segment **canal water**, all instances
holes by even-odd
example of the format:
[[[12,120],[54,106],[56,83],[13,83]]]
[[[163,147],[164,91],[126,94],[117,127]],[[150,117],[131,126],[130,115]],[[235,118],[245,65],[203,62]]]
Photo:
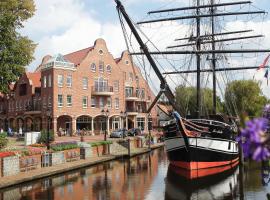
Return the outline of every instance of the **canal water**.
[[[190,199],[194,200],[217,199],[257,199],[261,200],[270,198],[270,188],[267,184],[269,181],[269,167],[266,167],[262,170],[261,164],[254,163],[250,163],[244,168],[239,169],[238,167],[227,173],[220,176],[193,182],[187,181],[182,177],[178,171],[170,167],[165,153],[163,149],[157,149],[148,154],[140,155],[129,160],[121,159],[74,171],[56,176],[43,179],[17,186],[0,190],[0,200],[14,200],[18,199],[41,200],[53,199],[58,200],[82,200],[86,199],[97,200],[104,200],[108,199],[117,200],[181,200]]]

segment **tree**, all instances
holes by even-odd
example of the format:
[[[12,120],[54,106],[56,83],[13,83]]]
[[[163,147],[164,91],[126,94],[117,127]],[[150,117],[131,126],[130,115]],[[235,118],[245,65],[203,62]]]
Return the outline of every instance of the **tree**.
[[[176,103],[180,109],[181,114],[184,116],[191,114],[193,115],[196,111],[197,101],[196,94],[197,96],[197,91],[195,87],[188,87],[181,85],[176,88]],[[202,101],[201,115],[205,115],[212,114],[213,112],[213,92],[211,89],[207,88],[201,88],[202,98],[201,97]],[[217,97],[217,110],[219,113],[222,109],[222,105],[221,101],[219,97]]]
[[[262,93],[259,82],[258,82],[251,80],[237,80],[230,83],[226,86],[225,95],[225,103],[230,109],[230,110],[234,111],[234,114],[238,114],[242,115],[244,113],[248,114],[250,116],[260,116],[262,111],[262,109],[267,102],[267,99]]]
[[[33,0],[1,0],[0,5],[0,69],[0,92],[6,93],[8,90],[8,85],[13,82],[17,80],[25,71],[25,67],[34,59],[33,55],[36,45],[27,37],[22,35],[17,31],[23,27],[23,22],[33,16],[35,11],[35,6]]]

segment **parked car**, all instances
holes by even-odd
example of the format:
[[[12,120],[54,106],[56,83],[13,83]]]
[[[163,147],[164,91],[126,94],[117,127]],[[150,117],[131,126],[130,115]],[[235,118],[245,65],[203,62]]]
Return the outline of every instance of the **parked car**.
[[[120,138],[127,137],[128,136],[127,132],[128,133],[127,129],[120,129],[113,131],[110,135],[111,138]]]
[[[135,136],[143,134],[142,133],[141,129],[137,128],[132,128],[128,130],[128,135],[131,136]]]

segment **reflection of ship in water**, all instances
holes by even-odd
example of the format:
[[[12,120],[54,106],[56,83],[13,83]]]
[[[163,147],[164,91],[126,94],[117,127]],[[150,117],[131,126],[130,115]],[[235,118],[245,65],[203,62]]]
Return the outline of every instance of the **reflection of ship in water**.
[[[239,168],[235,167],[222,173],[217,174],[194,180],[187,179],[186,174],[188,170],[181,169],[170,165],[168,169],[166,181],[166,185],[165,200],[172,200],[177,199],[186,200],[193,199],[191,200],[204,199],[208,200],[213,199],[234,199],[237,195],[238,180],[239,172]]]

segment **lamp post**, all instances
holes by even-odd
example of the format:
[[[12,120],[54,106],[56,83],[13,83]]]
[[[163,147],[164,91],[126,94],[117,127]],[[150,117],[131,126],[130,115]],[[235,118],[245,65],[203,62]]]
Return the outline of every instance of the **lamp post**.
[[[125,121],[127,116],[127,112],[125,110],[124,112],[122,111],[121,110],[120,115],[123,125],[123,130],[124,128],[124,122],[125,124],[124,120]],[[123,133],[122,138],[124,138],[124,134]]]
[[[148,116],[148,124],[149,138],[149,145],[148,143],[149,147],[148,145],[149,149],[151,149],[151,137],[152,123],[151,113],[149,113]]]
[[[51,113],[52,113],[50,108],[48,108],[46,112],[47,118],[47,150],[51,149],[50,148],[50,127],[51,117]]]
[[[104,141],[108,140],[107,139],[107,130],[108,126],[107,128],[107,123],[109,115],[109,110],[108,109],[106,110],[102,109],[101,112],[101,114],[105,116],[106,120],[105,124],[106,124],[105,128]]]

